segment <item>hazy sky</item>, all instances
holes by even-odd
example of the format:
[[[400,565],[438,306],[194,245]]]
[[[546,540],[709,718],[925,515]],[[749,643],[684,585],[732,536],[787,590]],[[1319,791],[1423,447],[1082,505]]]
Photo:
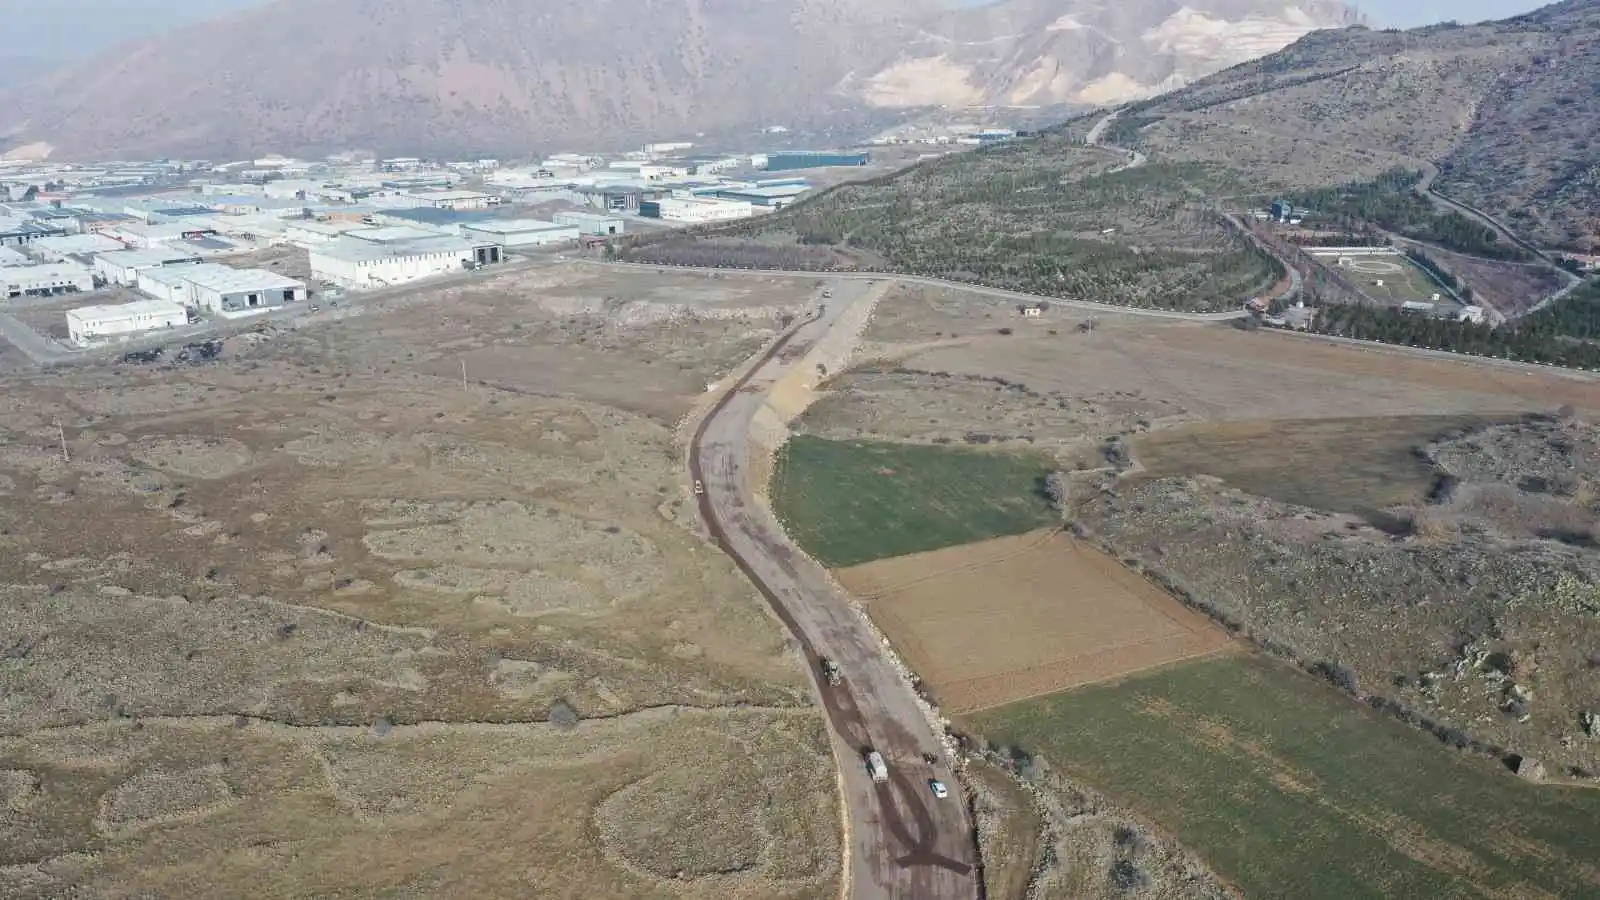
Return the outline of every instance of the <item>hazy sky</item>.
[[[249,6],[260,5],[271,0],[42,0],[0,0],[0,20],[4,29],[4,45],[0,47],[0,55],[28,57],[82,56],[108,45]],[[1510,16],[1544,5],[1544,0],[1354,0],[1380,26],[1415,26],[1452,18],[1462,22]],[[988,0],[953,0],[958,3],[981,5]]]

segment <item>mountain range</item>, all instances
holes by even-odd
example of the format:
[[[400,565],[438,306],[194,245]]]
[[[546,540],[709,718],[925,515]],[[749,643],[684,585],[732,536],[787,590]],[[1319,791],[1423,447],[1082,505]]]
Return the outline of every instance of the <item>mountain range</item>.
[[[924,107],[1075,106],[1122,102],[1177,87],[1229,65],[1278,49],[1315,28],[1340,27],[1360,21],[1352,8],[1330,0],[1005,0],[978,8],[951,9],[939,0],[601,0],[551,7],[512,0],[279,0],[270,4],[123,46],[0,93],[0,148],[26,146],[64,158],[222,156],[347,149],[439,153],[611,146],[771,124],[819,124],[847,113]]]
[[[1600,253],[1600,0],[1564,0],[1523,16],[1469,26],[1447,24],[1401,32],[1357,28],[1313,33],[1280,51],[1207,77],[1184,89],[1131,106],[1124,114],[1126,136],[1164,160],[1228,163],[1261,182],[1293,187],[1359,181],[1399,168],[1438,174],[1433,187],[1508,223],[1517,232],[1549,246]]]

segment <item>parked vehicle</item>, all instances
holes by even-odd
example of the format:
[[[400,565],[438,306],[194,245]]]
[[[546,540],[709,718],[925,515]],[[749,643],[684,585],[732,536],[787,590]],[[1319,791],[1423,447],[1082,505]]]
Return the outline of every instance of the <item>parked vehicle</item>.
[[[930,788],[934,796],[938,799],[946,799],[949,795],[948,789],[942,781],[937,779],[930,779],[929,784]]]
[[[889,775],[886,763],[881,753],[875,750],[868,750],[865,755],[866,764],[873,781],[877,783],[884,783],[888,781]]]
[[[695,495],[703,495],[705,491],[703,484],[700,480],[695,480],[693,484],[693,491]]]

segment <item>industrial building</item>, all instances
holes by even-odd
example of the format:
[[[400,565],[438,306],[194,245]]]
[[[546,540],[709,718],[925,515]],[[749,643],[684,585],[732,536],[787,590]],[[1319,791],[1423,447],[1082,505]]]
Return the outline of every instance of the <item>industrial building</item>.
[[[583,212],[559,212],[552,217],[555,224],[576,227],[582,235],[611,236],[624,234],[624,223],[622,219],[609,216]]]
[[[89,306],[67,311],[66,316],[70,340],[81,346],[93,344],[152,330],[179,327],[188,324],[188,313],[182,305],[160,300],[144,300],[118,305]]]
[[[308,299],[308,290],[303,282],[264,269],[235,269],[227,266],[203,264],[166,270],[183,274],[191,286],[191,296],[195,307],[229,319],[263,312]]]
[[[400,284],[450,272],[458,272],[477,262],[477,249],[466,239],[437,235],[389,241],[377,241],[347,235],[334,241],[312,247],[309,251],[310,268],[316,277],[350,288],[371,288]]]
[[[668,197],[642,204],[639,213],[643,216],[690,224],[695,224],[742,219],[754,216],[754,208],[750,202],[690,197]]]
[[[483,211],[461,211],[431,207],[388,209],[374,213],[371,218],[379,225],[412,228],[433,233],[462,236],[464,227],[488,220],[493,214]]]
[[[778,209],[788,205],[811,190],[810,185],[786,185],[758,186],[746,188],[737,188],[717,191],[714,196],[720,199],[745,202],[755,206]]]
[[[159,247],[153,249],[125,250],[99,254],[94,259],[94,274],[108,283],[126,286],[137,286],[140,273],[147,270],[176,265],[197,264],[202,261],[199,256]]]
[[[95,285],[92,272],[86,267],[71,263],[46,264],[0,268],[0,298],[13,298],[21,296],[46,296],[80,291],[85,292],[93,290]]]
[[[532,219],[486,221],[463,226],[462,231],[465,238],[492,242],[503,248],[539,246],[576,241],[581,233],[579,226]]]
[[[137,283],[140,291],[155,299],[231,318],[256,314],[307,299],[308,293],[305,283],[270,271],[259,269],[238,269],[214,263],[149,268],[139,272]]]
[[[63,229],[46,227],[30,222],[25,222],[19,219],[0,217],[0,247],[25,245],[44,237],[65,235],[69,233]]]
[[[645,189],[637,185],[609,185],[578,188],[576,192],[587,205],[604,212],[619,213],[640,213],[641,203],[654,201],[669,195],[668,191],[661,189]]]
[[[151,298],[186,307],[194,306],[192,288],[183,270],[214,264],[201,263],[193,266],[159,267],[144,269],[138,273],[135,284],[137,290]]]
[[[314,244],[325,243],[336,239],[348,232],[360,228],[360,224],[345,222],[327,222],[311,219],[286,221],[284,236],[288,242],[302,247]]]
[[[482,210],[501,203],[501,197],[468,190],[439,190],[437,191],[411,191],[406,193],[407,197],[423,206],[457,211]]]
[[[765,162],[761,167],[768,171],[787,171],[813,168],[836,167],[859,167],[868,165],[870,161],[869,153],[846,153],[822,151],[775,151],[765,155]]]
[[[48,237],[33,241],[29,248],[29,252],[41,259],[54,262],[65,261],[71,257],[82,256],[91,257],[101,253],[120,251],[125,249],[123,244],[111,238],[99,234],[89,233]]]

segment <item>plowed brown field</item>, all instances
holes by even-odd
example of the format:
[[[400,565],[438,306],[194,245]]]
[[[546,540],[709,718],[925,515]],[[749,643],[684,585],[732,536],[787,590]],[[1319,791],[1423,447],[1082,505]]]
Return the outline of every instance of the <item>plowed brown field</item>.
[[[1226,633],[1104,553],[1054,529],[876,562],[837,571],[838,579],[865,604],[870,614],[948,712],[967,713],[1094,682],[1109,680],[1163,664],[1218,652],[1228,645]]]

